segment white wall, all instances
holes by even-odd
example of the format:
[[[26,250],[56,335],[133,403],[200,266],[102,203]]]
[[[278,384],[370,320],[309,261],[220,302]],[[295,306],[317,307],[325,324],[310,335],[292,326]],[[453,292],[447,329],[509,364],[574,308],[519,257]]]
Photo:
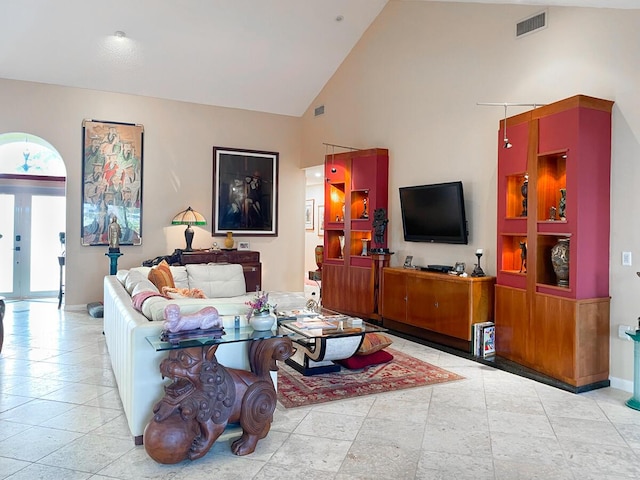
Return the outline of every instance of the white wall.
[[[391,265],[399,265],[407,254],[413,255],[415,264],[466,262],[468,270],[474,265],[476,248],[484,248],[483,267],[490,275],[496,273],[496,190],[498,121],[505,114],[502,108],[476,106],[478,102],[550,103],[579,93],[614,100],[612,146],[611,290],[611,374],[614,383],[628,387],[633,375],[633,343],[617,339],[617,324],[635,325],[640,312],[638,267],[621,267],[621,251],[630,251],[640,260],[640,197],[636,194],[640,165],[640,98],[638,94],[640,29],[640,11],[581,8],[548,8],[548,28],[516,40],[514,23],[542,9],[534,6],[391,1],[387,5],[304,115],[302,166],[312,165],[312,159],[322,158],[322,141],[363,148],[380,147],[390,150],[389,246],[394,252]],[[470,245],[464,246],[407,243],[403,240],[397,187],[452,180],[463,180],[470,231]],[[313,107],[325,104],[325,116],[313,117]],[[509,109],[509,116],[528,109]]]
[[[306,200],[310,199],[314,201],[314,227],[313,231],[305,231],[305,256],[304,260],[305,270],[305,277],[308,278],[308,272],[317,270],[317,265],[315,261],[315,247],[318,245],[322,245],[324,241],[324,235],[318,235],[319,229],[319,224],[320,220],[318,216],[318,207],[324,205],[324,184],[322,183],[317,184],[307,185],[306,190]]]
[[[81,247],[80,242],[82,119],[91,119],[142,124],[145,128],[143,170],[143,239],[141,247],[122,246],[119,269],[139,265],[143,260],[172,253],[175,248],[184,248],[184,227],[169,225],[173,216],[190,205],[211,221],[212,181],[212,149],[213,145],[280,152],[278,214],[278,237],[235,237],[250,242],[251,249],[260,251],[263,265],[263,288],[267,290],[302,290],[304,261],[304,218],[299,213],[305,204],[304,177],[300,164],[301,119],[297,118],[150,98],[0,79],[0,132],[20,131],[35,134],[52,144],[64,159],[67,171],[67,255],[65,302],[67,306],[78,306],[102,299],[103,277],[109,273],[109,259],[105,257],[106,247]],[[195,227],[194,248],[207,248],[212,245],[211,224],[204,227]]]

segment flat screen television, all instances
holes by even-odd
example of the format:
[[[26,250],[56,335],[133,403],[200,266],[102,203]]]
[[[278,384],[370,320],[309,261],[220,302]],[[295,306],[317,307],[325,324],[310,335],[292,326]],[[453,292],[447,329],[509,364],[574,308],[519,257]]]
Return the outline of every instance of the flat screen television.
[[[404,237],[404,241],[458,244],[468,244],[468,234],[462,181],[451,182],[427,185],[403,187],[399,188]]]

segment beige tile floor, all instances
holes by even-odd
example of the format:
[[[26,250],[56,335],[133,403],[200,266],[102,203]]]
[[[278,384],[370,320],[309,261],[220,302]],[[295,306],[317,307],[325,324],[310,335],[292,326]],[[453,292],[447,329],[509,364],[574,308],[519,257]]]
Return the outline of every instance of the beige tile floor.
[[[241,458],[230,454],[228,441],[217,443],[203,459],[170,466],[157,464],[147,456],[143,446],[134,446],[124,419],[102,334],[101,321],[81,312],[57,311],[55,301],[8,303],[5,324],[5,345],[0,357],[0,479],[209,479],[395,479],[597,479],[616,480],[640,478],[640,413],[623,405],[630,393],[609,388],[576,395],[398,338],[393,347],[464,376],[462,381],[375,395],[305,408],[285,409],[279,404],[269,436],[259,443],[256,453]]]

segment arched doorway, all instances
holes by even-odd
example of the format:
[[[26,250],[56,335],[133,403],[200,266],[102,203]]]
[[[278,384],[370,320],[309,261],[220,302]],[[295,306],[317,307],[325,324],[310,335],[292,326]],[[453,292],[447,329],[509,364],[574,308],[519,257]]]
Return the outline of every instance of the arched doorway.
[[[65,186],[66,180],[66,169],[63,161],[56,149],[42,138],[27,133],[14,132],[0,134],[0,269],[0,294],[10,299],[19,299],[57,296],[60,282],[60,264],[58,258],[65,250],[60,238],[65,237],[66,211]]]

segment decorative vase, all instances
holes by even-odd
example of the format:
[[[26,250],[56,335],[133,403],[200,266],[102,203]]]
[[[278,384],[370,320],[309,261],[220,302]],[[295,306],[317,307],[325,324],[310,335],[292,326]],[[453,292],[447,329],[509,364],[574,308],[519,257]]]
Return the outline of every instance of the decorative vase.
[[[317,245],[315,248],[315,260],[317,267],[318,267],[316,271],[322,271],[322,267],[324,250],[324,246],[322,245]]]
[[[343,253],[344,249],[345,239],[344,235],[338,235],[340,248],[339,253],[339,258],[343,258]]]
[[[557,281],[557,285],[563,287],[569,287],[569,271],[570,249],[570,243],[568,238],[562,238],[551,248],[551,258],[554,271]]]
[[[264,311],[260,312],[253,312],[249,319],[249,323],[252,328],[257,331],[262,331],[271,330],[273,325],[275,321],[275,316],[269,311]]]
[[[226,249],[232,249],[234,245],[234,241],[232,232],[228,231],[230,232],[227,232],[226,237],[224,240],[224,244]]]
[[[361,255],[363,256],[367,256],[368,254],[368,239],[362,239],[362,251]]]

